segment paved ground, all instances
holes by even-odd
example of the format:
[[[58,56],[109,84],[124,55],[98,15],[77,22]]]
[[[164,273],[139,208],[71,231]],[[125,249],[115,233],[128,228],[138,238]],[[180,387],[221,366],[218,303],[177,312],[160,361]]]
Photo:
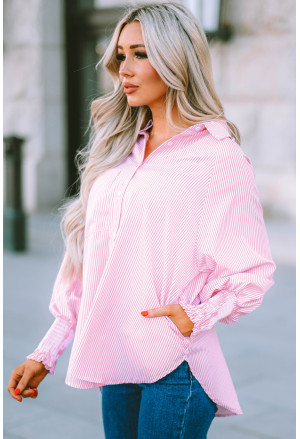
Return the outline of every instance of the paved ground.
[[[4,439],[61,439],[104,438],[101,415],[101,393],[96,389],[80,390],[69,387],[64,382],[70,351],[70,346],[59,360],[54,376],[47,376],[39,388],[39,397],[35,400],[27,399],[20,403],[12,399],[5,389],[12,369],[25,360],[26,355],[32,352],[41,339],[53,320],[48,308],[52,287],[60,261],[62,247],[56,215],[39,215],[31,218],[29,222],[30,249],[23,254],[5,253],[4,262]],[[267,223],[274,259],[278,266],[275,276],[275,284],[266,295],[261,307],[232,326],[218,324],[217,328],[221,344],[245,415],[214,419],[208,439],[295,439],[295,230],[294,225],[278,222]]]

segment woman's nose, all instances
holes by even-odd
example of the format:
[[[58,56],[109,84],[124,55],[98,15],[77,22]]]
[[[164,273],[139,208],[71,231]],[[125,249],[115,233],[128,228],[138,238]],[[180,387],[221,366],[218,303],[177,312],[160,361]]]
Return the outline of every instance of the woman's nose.
[[[131,76],[133,75],[133,71],[132,66],[131,66],[129,61],[125,60],[125,62],[124,60],[120,66],[119,70],[119,74],[125,76]]]

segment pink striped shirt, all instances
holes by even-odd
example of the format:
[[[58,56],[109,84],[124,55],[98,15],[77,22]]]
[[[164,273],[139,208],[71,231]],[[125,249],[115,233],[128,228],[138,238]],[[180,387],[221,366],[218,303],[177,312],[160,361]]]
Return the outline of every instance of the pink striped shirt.
[[[145,148],[152,121],[140,132],[132,151],[123,162],[100,175],[91,189],[86,216],[84,254],[82,283],[75,276],[69,284],[64,282],[59,271],[54,287],[49,308],[56,320],[33,353],[27,357],[44,363],[53,375],[57,360],[69,344],[73,343],[65,384],[78,388],[102,387],[107,384],[153,382],[167,375],[185,360],[189,363],[192,372],[209,396],[218,406],[217,417],[243,414],[218,340],[215,324],[219,321],[231,324],[260,305],[265,292],[272,286],[275,267],[271,254],[252,164],[240,147],[229,134],[226,122],[214,121],[194,125],[163,143],[144,159]],[[180,304],[194,323],[193,333],[188,337],[184,336],[168,316],[144,318],[140,311],[161,307],[168,304]]]

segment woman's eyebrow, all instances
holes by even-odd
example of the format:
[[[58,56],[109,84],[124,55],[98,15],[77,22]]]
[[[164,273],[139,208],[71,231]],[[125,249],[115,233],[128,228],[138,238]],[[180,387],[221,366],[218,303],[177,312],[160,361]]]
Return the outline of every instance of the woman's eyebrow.
[[[130,49],[133,49],[139,47],[145,47],[145,45],[141,44],[135,44],[133,45],[132,46],[131,44]],[[124,48],[120,45],[119,45],[116,47],[122,49]]]

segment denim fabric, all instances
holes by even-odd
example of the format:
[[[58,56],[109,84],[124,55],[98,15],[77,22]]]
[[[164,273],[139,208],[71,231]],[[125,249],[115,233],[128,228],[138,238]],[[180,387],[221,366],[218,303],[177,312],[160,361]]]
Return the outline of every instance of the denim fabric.
[[[183,361],[175,370],[153,383],[130,383],[107,385],[103,386],[102,395],[102,411],[105,435],[106,439],[207,439],[207,433],[217,410],[217,406],[205,392],[200,384],[192,374],[187,362]]]

